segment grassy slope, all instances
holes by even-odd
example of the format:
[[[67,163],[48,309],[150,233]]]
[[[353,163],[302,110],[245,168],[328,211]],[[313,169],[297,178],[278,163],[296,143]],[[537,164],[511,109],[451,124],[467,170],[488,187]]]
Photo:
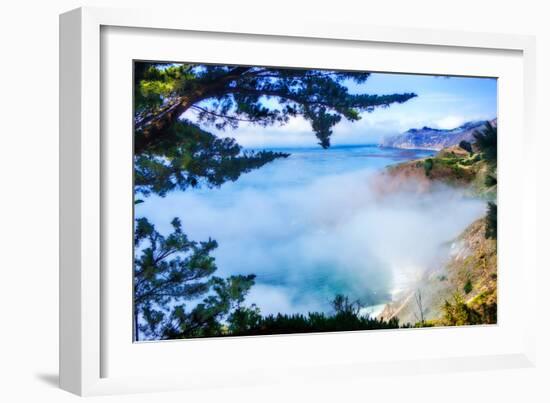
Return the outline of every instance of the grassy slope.
[[[497,266],[496,240],[485,238],[485,218],[477,220],[467,227],[459,237],[448,244],[449,252],[447,258],[441,262],[435,262],[415,285],[387,307],[381,315],[385,318],[398,317],[401,323],[417,323],[420,317],[420,310],[415,293],[420,292],[426,325],[442,325],[471,323],[492,323],[496,322]],[[468,193],[491,200],[496,197],[496,186],[487,186],[485,179],[490,167],[476,154],[471,155],[458,147],[450,147],[439,152],[435,157],[403,163],[390,167],[384,178],[385,190],[395,190],[404,185],[413,183],[418,192],[426,192],[442,183],[463,188]],[[445,306],[446,301],[450,302]]]
[[[434,157],[400,163],[389,167],[384,177],[388,191],[397,190],[404,185],[412,183],[420,192],[427,191],[441,183],[455,187],[463,187],[471,193],[489,199],[495,198],[496,188],[486,186],[485,179],[488,169],[487,163],[481,159],[479,154],[470,155],[459,147],[453,146],[442,150]]]

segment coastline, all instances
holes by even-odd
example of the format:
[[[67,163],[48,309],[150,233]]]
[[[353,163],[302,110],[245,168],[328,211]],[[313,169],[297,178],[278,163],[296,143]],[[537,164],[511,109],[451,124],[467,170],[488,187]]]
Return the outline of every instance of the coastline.
[[[409,285],[392,295],[392,299],[375,318],[385,320],[398,319],[401,324],[420,324],[429,326],[445,324],[442,320],[443,311],[450,306],[449,301],[455,301],[457,305],[463,304],[466,310],[472,307],[481,310],[486,316],[483,323],[496,323],[496,280],[497,276],[496,257],[496,239],[487,238],[486,219],[484,215],[466,224],[458,236],[449,242],[442,242],[442,246],[447,250],[442,259],[435,260],[424,268],[420,276]],[[425,170],[424,159],[389,165],[381,174],[384,194],[395,192],[403,186],[414,186],[419,193],[430,193],[440,183],[462,189],[465,195],[475,196],[482,200],[489,200],[496,195],[496,184],[492,186],[479,186],[480,178],[486,178],[488,169],[483,162],[473,162],[473,168],[464,167],[470,171],[468,175],[456,175],[458,169],[450,170],[441,169],[434,174]],[[455,146],[438,151],[434,159],[454,158],[471,159],[472,157]]]

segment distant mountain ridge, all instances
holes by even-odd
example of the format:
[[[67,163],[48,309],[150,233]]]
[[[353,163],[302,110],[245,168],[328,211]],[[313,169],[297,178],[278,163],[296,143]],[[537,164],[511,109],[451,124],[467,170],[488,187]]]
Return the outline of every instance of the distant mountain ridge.
[[[487,121],[471,121],[453,129],[440,129],[425,127],[418,129],[413,128],[399,135],[385,137],[379,144],[380,147],[388,147],[406,149],[422,149],[439,151],[444,148],[459,144],[463,139],[470,142],[474,141],[473,134],[476,130],[481,130]],[[496,125],[496,118],[491,121],[491,124]]]

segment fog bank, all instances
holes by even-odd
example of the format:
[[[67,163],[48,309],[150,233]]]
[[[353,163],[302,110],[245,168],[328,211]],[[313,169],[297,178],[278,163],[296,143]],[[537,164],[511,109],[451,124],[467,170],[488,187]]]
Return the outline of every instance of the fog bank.
[[[237,182],[224,184],[220,189],[206,189],[172,193],[165,198],[151,197],[144,204],[136,206],[136,216],[148,216],[164,234],[170,230],[169,222],[176,216],[181,218],[184,230],[191,239],[199,241],[210,237],[218,241],[219,247],[214,253],[218,267],[217,276],[254,273],[258,280],[247,298],[248,302],[257,304],[263,313],[325,311],[330,309],[330,300],[339,292],[370,306],[388,301],[392,294],[436,259],[444,244],[459,235],[466,226],[484,213],[485,202],[463,197],[458,190],[442,187],[428,194],[404,191],[380,197],[371,184],[372,176],[378,174],[381,165],[387,165],[396,159],[389,154],[376,158],[328,158],[330,154],[295,153],[289,159],[278,161],[240,178]]]

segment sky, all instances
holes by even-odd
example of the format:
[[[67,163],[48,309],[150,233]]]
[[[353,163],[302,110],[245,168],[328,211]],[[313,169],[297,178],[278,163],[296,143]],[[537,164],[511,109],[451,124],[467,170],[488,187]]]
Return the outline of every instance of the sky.
[[[354,122],[343,120],[333,128],[332,145],[343,145],[376,144],[385,136],[398,134],[412,128],[420,128],[426,126],[443,129],[452,129],[469,121],[490,120],[497,117],[497,78],[453,77],[384,73],[373,73],[365,83],[359,85],[352,82],[345,83],[351,93],[387,94],[413,92],[419,95],[403,104],[394,104],[387,108],[378,108],[370,113],[363,113],[361,120]],[[313,134],[310,125],[302,117],[293,118],[283,126],[275,126],[264,128],[244,123],[236,130],[226,129],[223,133],[211,127],[207,129],[219,135],[234,137],[243,147],[254,148],[317,146],[317,140]]]

